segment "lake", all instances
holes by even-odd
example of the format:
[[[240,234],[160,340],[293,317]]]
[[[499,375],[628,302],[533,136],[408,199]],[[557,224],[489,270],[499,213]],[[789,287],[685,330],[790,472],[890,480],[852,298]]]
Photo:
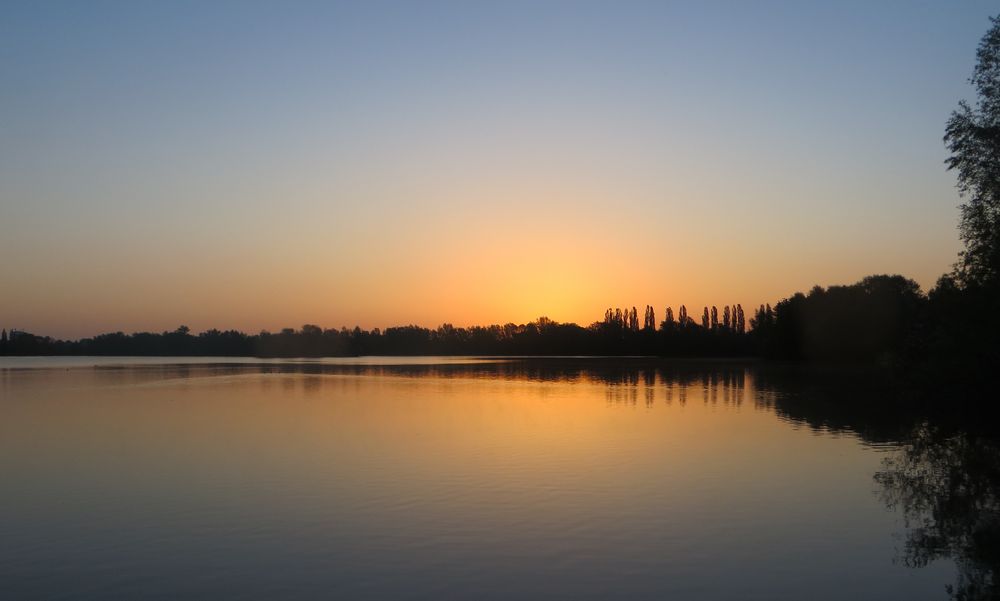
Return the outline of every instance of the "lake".
[[[689,599],[947,599],[946,588],[964,577],[947,552],[915,562],[911,547],[914,513],[899,498],[910,427],[871,401],[872,392],[849,376],[726,362],[708,363],[621,359],[374,358],[304,361],[240,359],[26,358],[0,358],[0,599]]]

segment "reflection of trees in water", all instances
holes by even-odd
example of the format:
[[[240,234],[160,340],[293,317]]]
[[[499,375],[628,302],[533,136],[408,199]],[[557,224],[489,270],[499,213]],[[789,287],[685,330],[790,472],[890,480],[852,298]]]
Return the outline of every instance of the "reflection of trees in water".
[[[906,520],[907,532],[903,558],[907,566],[921,567],[938,558],[951,557],[959,568],[958,581],[948,589],[952,598],[963,600],[1000,599],[1000,461],[1000,441],[996,437],[971,434],[967,431],[944,432],[927,424],[915,429],[912,437],[899,452],[886,459],[884,469],[875,476],[883,488],[882,496],[888,506],[902,512]]]
[[[668,405],[677,400],[681,406],[686,404],[690,395],[706,404],[719,404],[739,406],[744,400],[749,365],[720,365],[691,363],[682,365],[659,362],[659,365],[635,366],[621,366],[617,369],[606,367],[599,369],[584,369],[574,380],[607,384],[606,395],[609,405],[636,404],[641,393],[647,408],[652,408],[660,398]]]
[[[906,524],[905,545],[901,552],[904,565],[917,568],[937,559],[951,558],[959,569],[958,579],[947,591],[954,600],[1000,599],[1000,438],[997,434],[995,416],[964,412],[970,408],[984,405],[982,396],[967,404],[958,394],[930,399],[896,393],[894,383],[874,374],[841,370],[782,370],[763,367],[754,371],[757,403],[766,405],[782,419],[803,424],[817,431],[856,433],[865,443],[894,445],[880,472],[875,475],[885,505],[903,515]]]
[[[893,383],[877,373],[864,370],[832,369],[800,367],[761,367],[753,372],[756,388],[755,402],[758,406],[773,410],[780,419],[804,425],[816,431],[856,433],[866,444],[893,443],[906,439],[914,424],[920,421],[920,405],[893,392]]]
[[[641,397],[647,408],[652,408],[657,402],[686,404],[689,399],[706,403],[740,406],[746,398],[754,398],[753,365],[745,362],[676,362],[643,358],[544,358],[504,359],[466,363],[375,365],[314,362],[272,362],[229,364],[166,365],[158,367],[159,372],[146,374],[146,379],[169,377],[194,377],[256,374],[300,376],[304,377],[282,380],[280,385],[287,388],[300,387],[307,393],[318,393],[324,385],[322,376],[337,376],[425,378],[444,380],[467,379],[527,381],[550,383],[577,383],[604,384],[608,405],[637,405]],[[262,379],[261,386],[271,386],[270,381]]]
[[[388,364],[360,364],[311,361],[171,364],[167,363],[138,366],[116,365],[95,367],[87,372],[100,380],[120,384],[154,383],[169,380],[187,382],[193,379],[254,375],[295,376],[287,378],[260,378],[260,385],[265,388],[275,386],[285,390],[300,389],[308,394],[316,394],[333,381],[342,382],[341,377],[406,378],[429,378],[439,380],[504,380],[548,383],[591,384],[604,385],[609,404],[636,404],[641,397],[648,408],[659,402],[684,404],[689,400],[739,406],[753,388],[752,364],[744,362],[665,361],[657,358],[600,358],[537,358],[482,360],[466,363]]]

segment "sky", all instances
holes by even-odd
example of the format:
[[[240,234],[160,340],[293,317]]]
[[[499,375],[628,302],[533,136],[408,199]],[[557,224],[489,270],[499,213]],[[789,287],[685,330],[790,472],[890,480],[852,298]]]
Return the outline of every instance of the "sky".
[[[901,273],[929,289],[958,257],[958,196],[942,139],[945,121],[960,99],[975,99],[968,79],[996,2],[358,2],[4,2],[0,27],[0,326],[68,339],[110,331],[237,329],[252,332],[315,324],[325,327],[521,323],[543,316],[585,325],[602,318],[606,307],[653,305],[660,320],[667,305],[699,315],[703,305],[772,303],[815,285],[847,284],[873,273]]]

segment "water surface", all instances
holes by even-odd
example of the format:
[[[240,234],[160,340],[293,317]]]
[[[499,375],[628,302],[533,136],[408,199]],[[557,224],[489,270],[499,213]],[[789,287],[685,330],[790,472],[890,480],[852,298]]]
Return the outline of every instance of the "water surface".
[[[128,359],[0,359],[0,599],[446,599],[450,598],[807,599],[944,599],[957,571],[950,559],[934,558],[916,570],[905,561],[904,514],[884,500],[884,488],[874,477],[900,446],[893,420],[871,411],[846,414],[837,397],[865,391],[828,391],[823,381],[779,376],[745,364],[666,363],[644,360],[587,360],[379,359],[303,361]]]

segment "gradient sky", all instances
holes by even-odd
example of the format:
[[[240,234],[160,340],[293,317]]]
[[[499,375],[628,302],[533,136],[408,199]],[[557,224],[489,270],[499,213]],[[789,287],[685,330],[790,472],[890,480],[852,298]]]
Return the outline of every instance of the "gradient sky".
[[[960,98],[974,98],[967,80],[996,2],[819,2],[813,3],[519,2],[434,3],[68,2],[3,2],[0,28],[0,325],[66,338],[111,331],[236,328],[252,332],[311,323],[327,327],[525,322],[541,315],[588,325],[613,306],[686,306],[697,318],[704,304],[755,306],[819,284],[849,283],[871,273],[903,273],[928,288],[957,258],[958,199],[941,140],[945,121]]]

